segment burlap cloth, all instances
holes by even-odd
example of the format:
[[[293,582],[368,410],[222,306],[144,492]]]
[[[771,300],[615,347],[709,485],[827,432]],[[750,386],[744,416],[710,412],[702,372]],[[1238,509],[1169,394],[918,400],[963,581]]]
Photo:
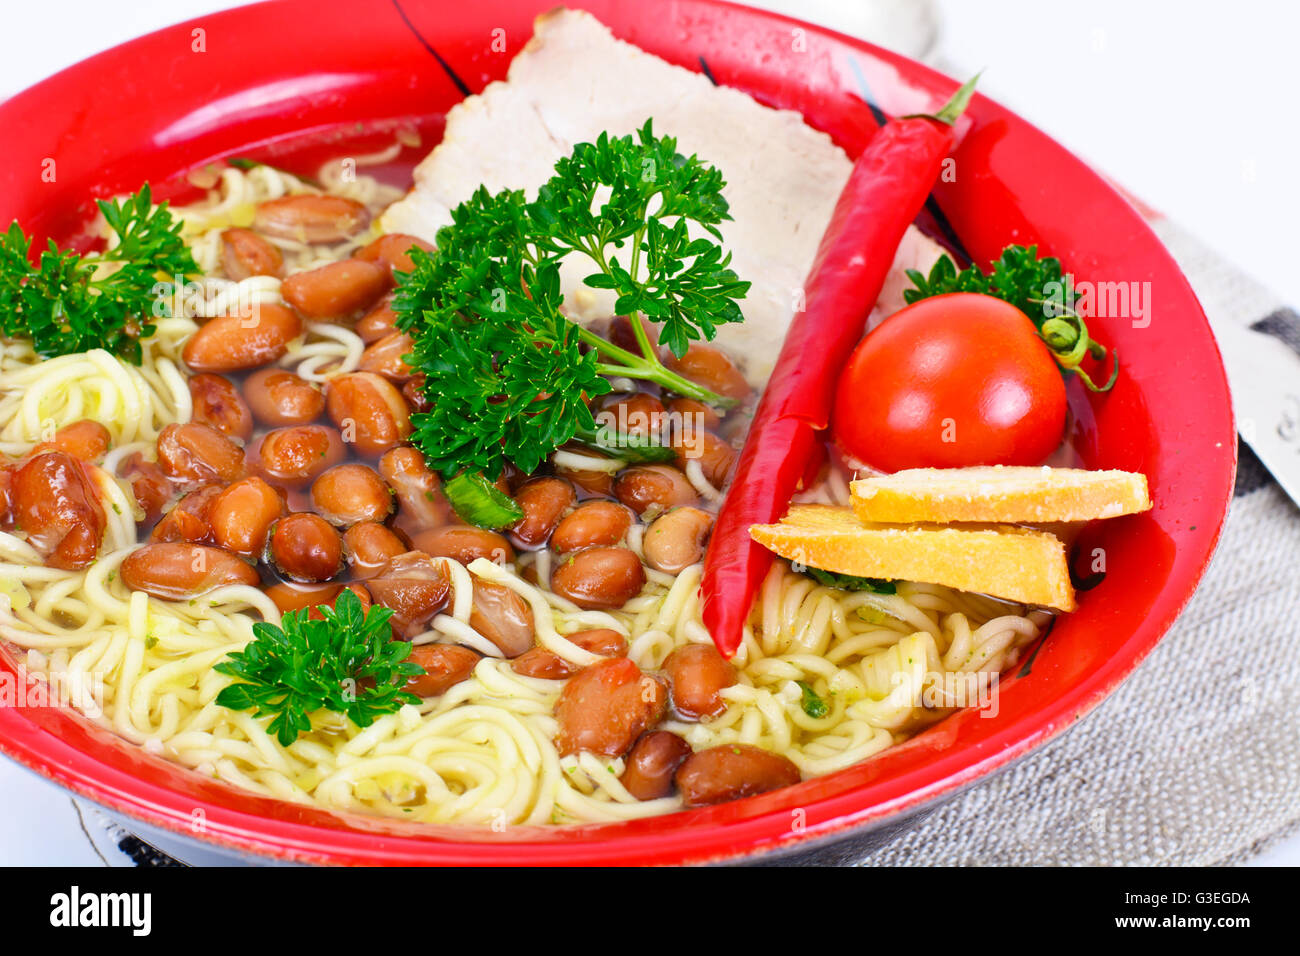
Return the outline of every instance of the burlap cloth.
[[[1058,740],[925,814],[892,828],[791,857],[783,862],[830,865],[1206,865],[1240,863],[1300,827],[1300,596],[1300,513],[1243,444],[1237,484],[1222,540],[1198,592],[1165,638],[1117,692]],[[1190,279],[1207,312],[1216,321],[1233,321],[1267,331],[1300,350],[1300,318],[1262,287],[1166,220],[1152,222]]]

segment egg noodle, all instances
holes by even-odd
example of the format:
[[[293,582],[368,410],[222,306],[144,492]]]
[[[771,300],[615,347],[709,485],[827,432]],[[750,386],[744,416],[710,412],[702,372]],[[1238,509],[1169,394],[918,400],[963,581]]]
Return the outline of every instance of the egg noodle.
[[[220,278],[220,230],[250,223],[256,202],[318,188],[267,166],[225,170],[205,201],[176,210],[196,259],[209,278],[186,291],[179,317],[160,319],[138,368],[100,350],[42,361],[24,343],[0,343],[0,452],[16,459],[64,425],[88,417],[106,425],[113,448],[92,474],[101,490],[108,522],[100,558],[80,572],[49,568],[20,532],[0,534],[0,638],[26,652],[23,664],[95,720],[151,753],[246,789],[285,800],[431,822],[459,822],[492,826],[621,820],[668,812],[681,806],[678,797],[639,802],[619,783],[624,761],[588,754],[560,757],[553,713],[563,682],[521,676],[469,622],[474,576],[506,586],[531,605],[538,644],[581,667],[599,659],[564,636],[586,628],[612,628],[629,638],[629,658],[643,670],[656,670],[675,647],[710,641],[700,617],[698,564],[674,576],[649,569],[644,590],[618,611],[587,611],[528,582],[522,574],[531,564],[538,580],[548,580],[553,557],[546,551],[523,554],[512,564],[442,562],[453,587],[450,605],[415,642],[459,642],[484,654],[470,678],[418,706],[408,705],[362,729],[334,712],[313,715],[312,730],[284,748],[251,713],[226,710],[214,701],[230,680],[212,668],[251,639],[253,623],[281,619],[272,599],[254,586],[227,586],[190,601],[168,602],[125,587],[119,565],[138,543],[136,521],[142,517],[117,467],[134,451],[152,459],[157,435],[169,423],[189,421],[192,410],[179,350],[201,317],[218,314],[233,301],[279,302],[279,279],[261,277],[234,284]],[[717,718],[697,723],[670,719],[661,725],[699,749],[727,743],[753,744],[787,756],[806,777],[839,770],[869,757],[990,691],[993,682],[1041,632],[1050,615],[940,586],[900,583],[894,595],[832,589],[778,561],[765,581],[735,659],[738,683],[721,691],[728,708]],[[364,343],[344,327],[318,322],[280,363],[317,382],[357,367]],[[327,249],[278,240],[290,273],[344,257],[372,234]],[[397,193],[370,178],[321,174],[328,189],[379,208]],[[849,492],[842,476],[834,474],[804,499],[846,504]],[[694,463],[688,477],[703,497],[716,502],[720,495]],[[562,451],[568,466],[607,466],[607,461]],[[640,555],[643,527],[635,523],[627,544]],[[821,706],[804,707],[811,693]]]

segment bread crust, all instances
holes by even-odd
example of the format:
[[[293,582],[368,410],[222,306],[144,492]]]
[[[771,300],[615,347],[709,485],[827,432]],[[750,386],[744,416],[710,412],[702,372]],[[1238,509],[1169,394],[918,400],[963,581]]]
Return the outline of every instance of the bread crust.
[[[1083,521],[1108,518],[1145,511],[1151,507],[1146,478],[1142,474],[1115,470],[1097,471],[1047,467],[990,466],[952,469],[916,469],[851,481],[852,506],[860,521],[896,523],[930,522],[939,523],[956,522],[1041,523]]]
[[[850,508],[821,505],[795,505],[780,523],[751,526],[751,538],[783,558],[829,571],[856,576],[937,584],[1026,604],[1071,611],[1076,607],[1064,545],[1057,537],[1039,530],[1000,524],[967,524],[959,525],[862,523]]]

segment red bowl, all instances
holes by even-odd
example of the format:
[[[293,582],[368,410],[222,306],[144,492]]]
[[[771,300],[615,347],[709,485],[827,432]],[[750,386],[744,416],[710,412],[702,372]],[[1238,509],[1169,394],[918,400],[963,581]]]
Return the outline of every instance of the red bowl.
[[[956,178],[936,193],[955,231],[978,260],[994,256],[1006,242],[1032,243],[1063,260],[1079,281],[1147,283],[1157,311],[1148,325],[1114,317],[1093,320],[1099,338],[1117,347],[1125,364],[1113,393],[1075,398],[1082,423],[1074,442],[1086,466],[1142,470],[1151,481],[1153,511],[1095,525],[1083,544],[1105,556],[1108,574],[1050,634],[1031,663],[1002,682],[997,717],[962,710],[911,740],[852,768],[757,798],[635,822],[508,830],[422,825],[300,806],[256,796],[157,759],[67,710],[36,707],[0,707],[0,751],[73,791],[163,831],[286,860],[341,863],[672,863],[713,861],[798,847],[899,817],[979,779],[1065,731],[1115,689],[1152,649],[1194,592],[1218,538],[1233,484],[1236,444],[1227,383],[1212,334],[1187,281],[1135,209],[1088,167],[1027,123],[983,96],[974,97],[956,156]],[[213,158],[252,151],[273,156],[287,138],[311,131],[320,144],[345,131],[373,131],[412,121],[428,132],[462,95],[438,57],[473,91],[502,76],[549,0],[480,0],[472,4],[405,4],[407,21],[392,0],[289,0],[239,9],[160,31],[86,60],[0,105],[0,125],[10,156],[0,167],[0,217],[67,240],[84,224],[87,200],[166,180]],[[912,61],[860,41],[779,16],[706,0],[651,4],[626,0],[578,1],[627,41],[696,71],[704,60],[718,82],[745,90],[767,104],[796,109],[855,156],[877,127],[862,91],[890,116],[930,110],[949,96],[954,81]],[[15,663],[0,653],[0,667],[13,675]]]

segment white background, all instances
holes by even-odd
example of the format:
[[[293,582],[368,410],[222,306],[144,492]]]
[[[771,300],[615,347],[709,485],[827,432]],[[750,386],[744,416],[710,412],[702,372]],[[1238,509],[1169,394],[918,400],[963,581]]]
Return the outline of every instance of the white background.
[[[1286,0],[1179,0],[936,0],[940,56],[962,78],[984,67],[980,89],[1023,115],[1149,203],[1170,215],[1295,303],[1300,303],[1300,272],[1294,267],[1300,206],[1295,37],[1300,34],[1300,5]],[[91,54],[158,27],[240,4],[218,0],[173,0],[129,3],[98,0],[45,0],[6,5],[0,39],[0,98]],[[0,760],[0,863],[99,863],[65,794]],[[751,5],[771,7],[872,39],[879,17],[870,0],[755,0]],[[1300,864],[1300,837],[1267,853],[1259,862]]]

